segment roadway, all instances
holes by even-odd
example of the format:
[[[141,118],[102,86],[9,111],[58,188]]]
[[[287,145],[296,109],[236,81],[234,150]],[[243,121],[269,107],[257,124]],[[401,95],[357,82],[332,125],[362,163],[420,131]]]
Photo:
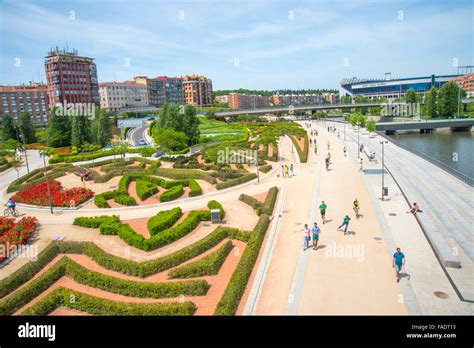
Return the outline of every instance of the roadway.
[[[145,125],[138,127],[130,129],[127,134],[127,139],[132,146],[138,146],[139,144],[140,139],[144,139],[147,145],[151,145],[147,138],[145,133],[147,132],[148,127],[148,123],[145,124]]]

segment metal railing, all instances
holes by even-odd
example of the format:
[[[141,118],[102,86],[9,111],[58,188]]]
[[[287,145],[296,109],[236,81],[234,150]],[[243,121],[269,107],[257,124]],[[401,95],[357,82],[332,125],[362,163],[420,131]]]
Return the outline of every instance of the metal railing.
[[[386,135],[380,131],[376,131],[377,134],[381,136],[390,141],[399,147],[412,153],[424,159],[443,170],[457,178],[470,186],[474,186],[474,179],[464,174],[442,162],[432,157],[401,143],[398,141]]]

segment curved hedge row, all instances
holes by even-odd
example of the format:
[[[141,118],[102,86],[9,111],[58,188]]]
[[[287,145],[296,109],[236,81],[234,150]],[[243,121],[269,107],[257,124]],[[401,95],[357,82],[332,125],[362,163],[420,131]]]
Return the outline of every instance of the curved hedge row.
[[[179,219],[183,215],[181,208],[177,207],[170,210],[162,211],[148,220],[147,225],[148,230],[151,236],[155,234],[164,230],[174,225]]]
[[[222,265],[233,248],[233,245],[231,241],[228,241],[221,247],[217,250],[206,256],[200,259],[175,269],[171,270],[167,275],[171,278],[190,278],[210,275],[214,275],[218,273]]]
[[[263,203],[252,197],[245,194],[241,194],[238,199],[253,207],[259,217],[261,214],[272,215],[274,207],[278,193],[278,187],[272,187],[268,192],[264,202]]]
[[[307,162],[309,149],[308,138],[307,133],[305,133],[303,137],[304,139],[304,147],[302,150],[300,147],[297,140],[296,139],[293,135],[288,135],[293,143],[298,153],[300,160],[301,163],[305,163]]]
[[[174,200],[180,197],[184,194],[183,186],[181,185],[177,185],[164,192],[159,196],[160,202],[166,202]]]
[[[258,176],[254,173],[248,173],[250,174],[245,174],[237,178],[221,182],[216,185],[216,188],[219,190],[223,189],[242,184],[249,181],[254,179]]]
[[[209,288],[209,284],[203,280],[198,280],[175,282],[156,283],[148,282],[140,282],[122,279],[96,272],[83,267],[65,256],[42,275],[24,287],[15,292],[11,295],[0,300],[0,315],[10,315],[21,308],[48,288],[63,276],[67,276],[79,283],[110,292],[128,296],[144,298],[168,298],[177,297],[181,295],[193,295],[200,296],[206,294]]]
[[[188,301],[181,303],[172,302],[164,303],[132,303],[113,301],[89,295],[84,293],[63,288],[58,288],[53,291],[26,310],[20,315],[35,316],[43,316],[47,315],[59,307],[65,307],[85,312],[90,314],[104,316],[166,316],[193,315],[197,309],[194,303]],[[75,301],[70,301],[72,297]]]

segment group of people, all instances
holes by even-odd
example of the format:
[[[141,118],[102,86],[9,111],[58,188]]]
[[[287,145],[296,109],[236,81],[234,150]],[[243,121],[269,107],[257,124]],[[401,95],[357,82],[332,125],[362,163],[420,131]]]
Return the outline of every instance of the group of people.
[[[290,166],[286,165],[281,165],[281,170],[280,175],[282,178],[293,177],[294,175],[294,168],[292,163],[291,162]]]

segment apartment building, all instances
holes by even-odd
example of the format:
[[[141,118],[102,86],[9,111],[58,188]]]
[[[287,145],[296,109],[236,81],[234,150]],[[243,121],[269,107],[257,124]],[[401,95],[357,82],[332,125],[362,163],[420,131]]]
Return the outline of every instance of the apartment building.
[[[246,109],[257,108],[267,106],[271,103],[269,97],[264,96],[260,95],[251,95],[235,93],[230,93],[228,96],[228,104],[229,108],[234,109]]]
[[[0,115],[7,114],[11,115],[16,121],[22,112],[29,112],[32,118],[32,120],[38,124],[46,124],[49,110],[49,106],[48,89],[46,85],[31,82],[27,85],[11,86],[0,86]]]
[[[469,73],[471,74],[466,74],[458,77],[453,80],[459,87],[466,91],[467,97],[468,98],[473,98],[474,96],[474,73]]]
[[[183,83],[182,79],[178,77],[159,76],[154,78],[149,78],[145,76],[138,76],[133,79],[138,84],[145,85],[147,90],[149,106],[161,107],[163,104],[169,103],[184,104]]]
[[[321,103],[321,96],[318,94],[296,94],[286,95],[274,94],[271,98],[273,105],[279,105],[283,106],[288,105],[310,105],[317,104]]]
[[[46,73],[49,103],[51,107],[56,103],[66,104],[70,103],[75,104],[92,104],[99,106],[100,102],[98,86],[97,69],[93,58],[79,56],[77,50],[70,50],[65,49],[61,50],[57,47],[50,50],[45,58],[45,69]]]
[[[107,82],[99,83],[100,107],[114,112],[122,108],[133,107],[140,107],[149,105],[147,89],[146,85],[141,84],[131,81],[127,81],[125,82]]]
[[[193,75],[191,76],[183,76],[181,77],[183,85],[184,103],[195,106],[208,106],[212,105],[212,80],[202,76]]]

